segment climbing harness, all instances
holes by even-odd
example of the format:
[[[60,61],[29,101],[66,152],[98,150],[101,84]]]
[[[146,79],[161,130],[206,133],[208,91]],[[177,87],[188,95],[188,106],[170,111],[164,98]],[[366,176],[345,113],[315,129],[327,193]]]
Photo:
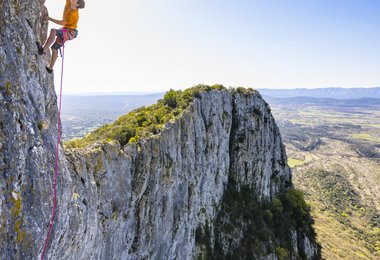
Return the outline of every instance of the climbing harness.
[[[62,51],[62,60],[61,73],[59,103],[58,115],[57,126],[57,139],[56,150],[55,171],[53,187],[53,204],[51,216],[51,221],[50,219],[48,230],[45,241],[43,251],[41,256],[41,260],[44,260],[45,255],[47,251],[51,233],[53,228],[55,215],[57,206],[57,182],[59,170],[59,148],[61,140],[61,121],[60,114],[61,116],[62,94],[63,79],[64,65],[64,57],[65,41],[68,39],[64,36],[66,35],[66,30],[67,29],[63,28]]]
[[[63,39],[62,40],[63,43],[62,44],[67,41],[76,38],[78,33],[77,30],[73,30],[69,29],[61,28],[62,32]],[[61,48],[63,45],[58,49],[61,57],[63,57]]]

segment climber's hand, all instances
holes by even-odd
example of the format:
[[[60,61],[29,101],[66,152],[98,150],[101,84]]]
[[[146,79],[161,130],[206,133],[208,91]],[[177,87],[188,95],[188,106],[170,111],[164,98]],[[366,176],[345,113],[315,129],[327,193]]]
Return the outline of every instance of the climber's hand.
[[[53,22],[59,25],[63,25],[61,26],[65,25],[65,21],[63,20],[59,20],[49,17],[48,16],[48,20]]]

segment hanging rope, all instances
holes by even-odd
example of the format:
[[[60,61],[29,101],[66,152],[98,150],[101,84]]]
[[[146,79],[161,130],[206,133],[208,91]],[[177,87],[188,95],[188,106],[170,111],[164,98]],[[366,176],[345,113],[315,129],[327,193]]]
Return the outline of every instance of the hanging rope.
[[[64,59],[65,41],[66,29],[61,29],[63,30],[62,49],[62,60],[61,73],[60,90],[59,101],[57,129],[57,138],[55,162],[55,171],[53,187],[53,204],[50,223],[49,224],[48,232],[47,233],[43,250],[41,257],[41,260],[44,260],[45,255],[47,251],[51,233],[53,228],[55,215],[57,206],[57,182],[59,170],[59,150],[61,139],[61,121],[60,114],[61,116],[62,94],[63,81],[64,63]]]

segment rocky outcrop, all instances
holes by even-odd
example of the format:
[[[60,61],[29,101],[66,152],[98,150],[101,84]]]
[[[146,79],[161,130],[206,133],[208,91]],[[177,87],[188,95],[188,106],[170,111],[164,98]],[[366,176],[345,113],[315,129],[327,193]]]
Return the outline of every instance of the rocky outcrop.
[[[99,144],[84,150],[73,150],[65,152],[69,163],[68,176],[64,179],[66,188],[61,202],[64,219],[57,227],[57,236],[63,236],[52,245],[52,256],[63,256],[68,259],[73,256],[87,258],[90,252],[83,251],[83,246],[71,247],[71,244],[78,245],[85,241],[85,247],[91,249],[90,256],[95,259],[116,258],[122,256],[126,259],[150,258],[155,259],[195,259],[195,233],[198,226],[213,222],[220,208],[223,195],[232,171],[240,174],[235,178],[242,184],[249,184],[263,200],[269,200],[290,183],[290,171],[285,163],[286,159],[278,130],[266,104],[257,93],[248,95],[238,94],[234,97],[229,91],[213,91],[204,93],[184,112],[179,120],[168,125],[166,130],[159,136],[141,141],[138,145],[130,144],[122,148],[118,143]]]
[[[46,32],[46,20],[41,14],[45,9],[42,1],[0,1],[0,129],[0,254],[2,259],[31,259],[38,255],[45,232],[45,228],[49,218],[52,177],[52,170],[50,166],[54,161],[54,153],[57,119],[56,97],[52,77],[44,72],[44,61],[37,54],[35,42],[38,37],[45,37]]]
[[[249,200],[261,204],[270,203],[291,187],[291,177],[279,131],[266,103],[256,91],[241,90],[213,90],[202,92],[178,118],[165,126],[165,130],[160,134],[123,147],[118,142],[98,143],[84,149],[60,150],[60,173],[58,183],[58,207],[53,234],[49,244],[48,259],[191,259],[217,253],[226,256],[232,251],[240,247],[248,235],[246,227],[253,223],[254,219],[247,221],[243,218],[230,230],[217,231],[217,227],[233,221],[232,214],[222,214],[229,206],[225,199],[231,189],[236,195],[248,191]],[[25,0],[22,4],[17,1],[1,1],[0,48],[0,175],[0,254],[2,259],[34,259],[41,254],[51,211],[51,198],[54,167],[54,153],[57,128],[57,106],[52,77],[45,73],[44,60],[38,56],[34,41],[45,37],[46,31],[45,9],[42,1]],[[318,249],[314,238],[295,229],[292,233],[294,242],[287,251],[293,259],[307,254],[307,258],[317,257]],[[276,250],[276,237],[268,237],[265,245],[258,245],[258,251],[251,252],[256,258],[277,259],[280,251]]]

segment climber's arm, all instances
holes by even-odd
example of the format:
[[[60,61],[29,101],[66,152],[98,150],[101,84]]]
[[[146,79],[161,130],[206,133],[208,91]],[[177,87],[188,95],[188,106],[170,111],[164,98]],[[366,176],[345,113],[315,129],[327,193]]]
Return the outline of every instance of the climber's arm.
[[[65,21],[63,20],[59,20],[49,17],[49,20],[59,25],[60,25],[64,26],[65,25]]]

